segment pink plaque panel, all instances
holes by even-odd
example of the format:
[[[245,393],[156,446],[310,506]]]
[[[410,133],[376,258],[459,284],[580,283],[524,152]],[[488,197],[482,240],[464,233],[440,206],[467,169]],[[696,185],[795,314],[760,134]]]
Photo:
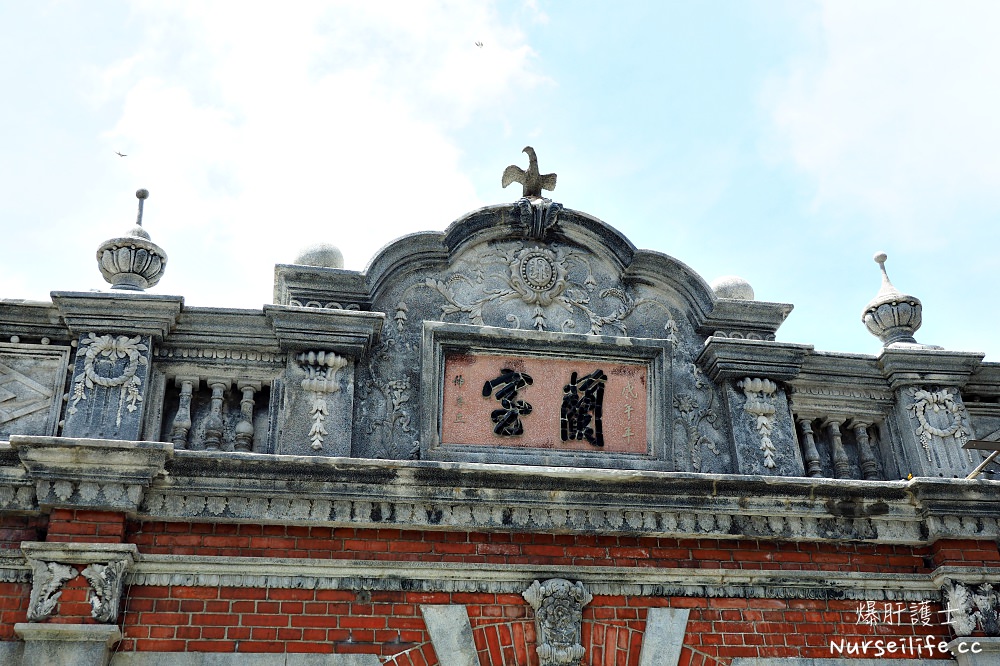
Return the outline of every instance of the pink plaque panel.
[[[546,449],[644,454],[648,452],[647,435],[647,369],[645,365],[611,362],[600,360],[447,353],[445,359],[445,375],[442,414],[442,444],[526,447]],[[570,384],[575,372],[576,384]]]

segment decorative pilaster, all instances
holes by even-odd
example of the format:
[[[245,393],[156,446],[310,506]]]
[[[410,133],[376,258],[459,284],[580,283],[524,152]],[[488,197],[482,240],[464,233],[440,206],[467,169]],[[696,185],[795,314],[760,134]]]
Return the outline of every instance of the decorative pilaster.
[[[902,475],[965,478],[983,458],[961,448],[973,435],[970,419],[960,389],[982,362],[983,354],[912,348],[886,348],[878,358],[878,363],[895,394],[894,414],[899,434],[898,441],[893,441],[893,454],[899,462]]]
[[[540,666],[562,666],[579,663],[587,651],[581,643],[582,617],[582,609],[594,598],[581,582],[572,583],[564,579],[554,578],[542,583],[536,580],[522,595],[535,611],[535,621],[537,641],[536,649]]]
[[[52,292],[52,299],[67,326],[79,339],[70,388],[69,402],[62,431],[63,436],[102,439],[139,440],[145,410],[145,399],[149,383],[153,345],[173,327],[183,302],[180,297],[158,296],[130,292],[108,293]]]
[[[311,352],[300,353],[296,358],[308,376],[301,381],[301,387],[311,398],[310,414],[311,424],[309,435],[312,449],[316,451],[322,450],[324,437],[329,434],[324,424],[328,413],[327,402],[327,395],[339,392],[338,372],[349,363],[346,359],[332,352]]]
[[[822,466],[820,460],[820,456],[815,442],[815,438],[812,427],[812,420],[809,418],[800,418],[799,423],[802,433],[802,444],[803,454],[806,470],[806,474],[811,477],[822,477]]]

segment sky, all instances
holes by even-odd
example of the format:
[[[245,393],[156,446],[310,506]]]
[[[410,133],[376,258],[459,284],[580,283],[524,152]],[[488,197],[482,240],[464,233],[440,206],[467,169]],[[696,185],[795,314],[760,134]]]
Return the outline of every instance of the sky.
[[[541,171],[559,174],[553,200],[603,219],[635,244],[679,258],[708,280],[736,274],[751,282],[758,300],[795,304],[777,339],[825,350],[877,354],[882,345],[862,324],[859,315],[881,286],[874,252],[887,251],[889,274],[897,289],[922,299],[924,323],[917,340],[1000,360],[1000,309],[989,306],[1000,264],[1000,39],[1000,2],[745,0],[619,2],[567,1],[168,2],[0,0],[0,298],[48,300],[49,291],[106,289],[94,259],[97,246],[131,228],[136,212],[135,189],[147,188],[144,227],[169,256],[166,274],[151,293],[183,295],[186,305],[258,308],[272,300],[273,264],[292,262],[303,247],[324,241],[341,248],[348,269],[363,270],[381,246],[406,233],[440,229],[480,206],[515,201],[520,191],[500,188],[502,169],[512,162],[526,167],[525,144],[537,149]]]

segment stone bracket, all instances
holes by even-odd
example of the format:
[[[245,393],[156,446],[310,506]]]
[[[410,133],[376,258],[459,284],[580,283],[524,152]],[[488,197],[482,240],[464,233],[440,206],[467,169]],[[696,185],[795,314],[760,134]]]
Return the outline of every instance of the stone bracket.
[[[952,386],[960,388],[966,384],[971,376],[979,367],[984,357],[984,353],[974,352],[958,352],[928,349],[896,349],[888,348],[883,350],[877,358],[878,365],[893,390],[906,386],[919,384]]]
[[[69,292],[51,291],[52,300],[70,331],[75,335],[97,332],[111,331],[121,334],[150,336],[157,341],[162,340],[175,326],[183,305],[183,298],[179,296],[157,295],[137,293],[113,293]]]

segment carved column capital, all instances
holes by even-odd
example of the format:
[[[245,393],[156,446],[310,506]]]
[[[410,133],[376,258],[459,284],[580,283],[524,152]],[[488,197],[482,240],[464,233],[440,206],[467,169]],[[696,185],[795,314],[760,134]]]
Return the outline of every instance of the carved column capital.
[[[133,544],[87,544],[32,542],[22,542],[21,549],[32,570],[32,586],[27,617],[35,622],[47,619],[55,610],[64,583],[82,574],[90,586],[91,616],[100,623],[115,623],[117,619],[124,576],[134,565],[138,548]]]

